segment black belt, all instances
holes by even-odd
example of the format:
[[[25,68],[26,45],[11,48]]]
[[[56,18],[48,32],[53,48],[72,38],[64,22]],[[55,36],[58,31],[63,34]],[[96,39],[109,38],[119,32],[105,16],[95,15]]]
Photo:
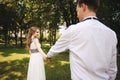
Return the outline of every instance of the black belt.
[[[38,49],[31,49],[31,53],[35,53],[39,52]]]

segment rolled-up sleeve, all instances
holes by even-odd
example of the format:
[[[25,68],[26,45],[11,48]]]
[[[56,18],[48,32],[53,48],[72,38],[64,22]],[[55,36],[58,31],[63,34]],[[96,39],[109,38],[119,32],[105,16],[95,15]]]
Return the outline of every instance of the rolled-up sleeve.
[[[69,46],[71,38],[71,28],[69,27],[70,28],[66,29],[58,40],[59,41],[56,41],[55,45],[52,46],[47,55],[49,57],[51,57],[57,54],[67,50],[69,49]]]

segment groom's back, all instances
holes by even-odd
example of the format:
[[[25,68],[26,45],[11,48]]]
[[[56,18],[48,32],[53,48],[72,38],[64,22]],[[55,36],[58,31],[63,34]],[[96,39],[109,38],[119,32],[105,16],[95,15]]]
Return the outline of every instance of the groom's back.
[[[85,78],[83,77],[86,77],[86,80],[107,80],[109,78],[109,74],[108,76],[107,72],[110,66],[112,57],[114,54],[113,52],[117,53],[115,52],[117,51],[111,51],[115,49],[116,49],[116,45],[117,41],[116,38],[116,34],[110,29],[101,23],[97,20],[86,20],[88,21],[84,21],[80,23],[79,23],[73,27],[72,40],[71,39],[70,50],[71,51],[70,58],[71,59],[73,65],[70,66],[74,67],[72,69],[73,73],[71,73],[75,76],[79,77],[84,80]],[[78,75],[74,75],[78,73],[80,74]],[[79,76],[82,75],[84,76]]]

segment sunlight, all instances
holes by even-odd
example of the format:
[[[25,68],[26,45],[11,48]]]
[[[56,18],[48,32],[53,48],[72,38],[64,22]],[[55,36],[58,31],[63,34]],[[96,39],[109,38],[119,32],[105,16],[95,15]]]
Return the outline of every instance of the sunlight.
[[[29,54],[25,54],[27,53],[23,54],[13,53],[9,56],[5,57],[1,55],[0,58],[0,62],[9,61],[7,62],[11,61],[16,60],[21,60],[26,57],[29,57]]]
[[[49,67],[53,68],[56,66],[52,65]]]
[[[50,44],[48,43],[46,43],[43,45],[50,46]]]
[[[18,77],[22,75],[21,72],[17,72],[13,71],[7,75],[4,76],[0,79],[3,80],[10,79],[9,75],[10,77],[10,75],[18,76]],[[14,76],[12,76],[12,77],[13,77]],[[17,80],[18,80],[18,79],[17,78]]]
[[[62,66],[70,63],[68,62],[70,61],[60,61],[60,62]]]
[[[0,79],[4,80],[8,78],[10,76],[6,75],[4,76]]]
[[[11,69],[11,66],[7,66],[6,68],[5,66],[5,70],[7,70]]]
[[[21,72],[17,72],[14,71],[10,73],[14,75],[21,76],[22,75]]]

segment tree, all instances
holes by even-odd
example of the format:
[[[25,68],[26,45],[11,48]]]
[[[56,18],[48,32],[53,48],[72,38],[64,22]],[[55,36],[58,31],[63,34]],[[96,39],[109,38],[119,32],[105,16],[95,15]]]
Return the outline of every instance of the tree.
[[[120,24],[120,8],[119,10],[120,5],[120,1],[118,0],[101,0],[101,5],[98,12],[99,19],[108,26],[112,29],[117,33],[118,40],[120,40],[120,32],[119,28]],[[119,48],[120,47],[120,43],[118,43]]]
[[[1,2],[0,7],[0,25],[2,28],[2,33],[4,33],[0,35],[4,35],[5,45],[6,47],[9,42],[9,36],[8,32],[11,31],[9,30],[13,28],[11,28],[15,23],[14,19],[16,18],[16,12],[15,12],[13,7],[6,6],[8,5],[6,4],[2,4]]]
[[[28,28],[35,25],[36,27],[37,25],[40,29],[40,41],[46,40],[50,41],[51,44],[54,44],[56,40],[56,32],[58,28],[58,26],[66,22],[68,28],[69,25],[77,23],[78,21],[76,13],[76,5],[74,1],[74,0],[36,0],[1,0],[0,3],[0,28],[3,32],[5,37],[5,43],[7,44],[12,39],[7,39],[10,38],[10,33],[14,34],[15,36],[15,43],[17,46],[19,40],[22,47],[24,41],[23,36],[23,32],[24,34],[26,33]],[[112,29],[116,31],[118,38],[120,38],[120,33],[118,25],[119,27],[120,25],[120,18],[118,14],[120,11],[119,6],[120,8],[120,1],[118,0],[101,0],[101,5],[97,13],[99,20],[106,24],[108,26]],[[46,39],[43,37],[43,33],[44,31],[48,31],[48,32],[51,37],[50,37]],[[20,40],[18,39],[18,35],[19,31],[21,33]]]

